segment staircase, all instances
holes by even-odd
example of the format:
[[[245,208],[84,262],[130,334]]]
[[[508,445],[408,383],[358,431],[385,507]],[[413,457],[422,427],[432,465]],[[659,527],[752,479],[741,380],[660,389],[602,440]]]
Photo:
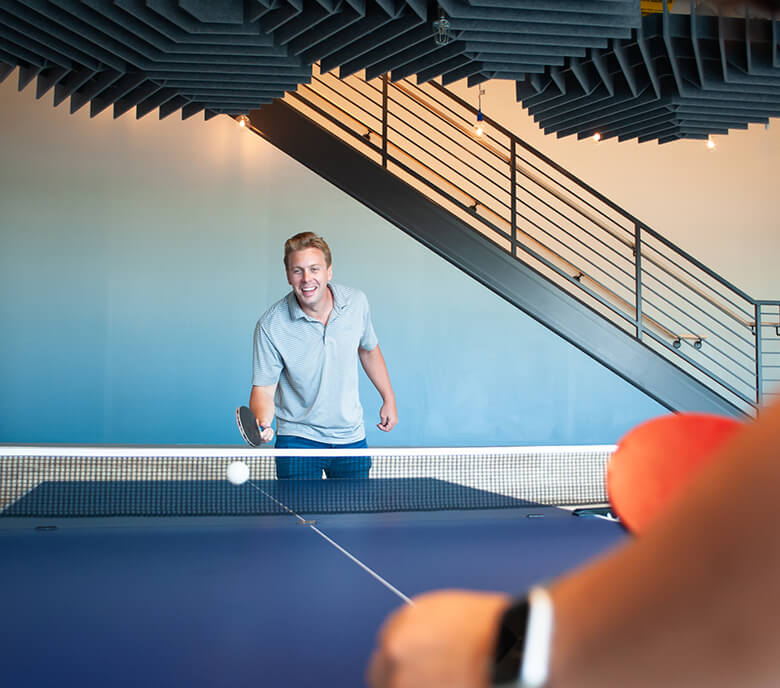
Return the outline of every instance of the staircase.
[[[391,82],[386,76],[367,81],[353,75],[344,79],[321,73],[315,64],[311,83],[249,114],[251,130],[366,205],[417,240],[671,410],[748,415],[780,391],[780,301],[756,301],[491,119],[482,117],[482,134],[474,133],[475,109],[436,83]]]

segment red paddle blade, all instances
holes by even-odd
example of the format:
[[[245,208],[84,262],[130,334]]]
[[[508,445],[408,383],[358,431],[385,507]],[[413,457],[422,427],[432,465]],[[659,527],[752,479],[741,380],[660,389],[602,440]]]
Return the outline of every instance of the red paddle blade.
[[[704,414],[687,413],[664,416],[647,421],[628,432],[620,441],[608,464],[607,478],[609,498],[613,509],[627,528],[635,534],[641,534],[660,514],[670,500],[683,492],[719,447],[744,425],[733,418]]]

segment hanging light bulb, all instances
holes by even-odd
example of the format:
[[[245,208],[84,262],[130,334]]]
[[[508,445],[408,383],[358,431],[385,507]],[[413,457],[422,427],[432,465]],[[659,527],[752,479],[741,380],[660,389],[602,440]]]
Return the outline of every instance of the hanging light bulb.
[[[444,46],[450,43],[452,36],[450,30],[450,22],[445,18],[444,10],[440,8],[439,13],[439,19],[433,22],[433,32],[434,42],[439,46]]]
[[[484,134],[483,118],[483,114],[480,109],[477,114],[476,122],[474,128],[474,134],[478,137],[482,137]]]
[[[714,141],[711,136],[708,136],[706,143],[707,149],[710,151],[714,151],[716,147],[716,143]]]
[[[601,139],[601,135],[599,132],[595,132],[592,137],[593,141],[595,142],[599,142]]]
[[[251,125],[251,120],[247,115],[243,114],[235,118],[240,127],[245,128]]]
[[[481,107],[481,99],[485,92],[483,88],[479,86],[478,101],[478,110],[476,118],[476,122],[474,128],[474,135],[481,138],[484,134],[484,118],[483,113]]]

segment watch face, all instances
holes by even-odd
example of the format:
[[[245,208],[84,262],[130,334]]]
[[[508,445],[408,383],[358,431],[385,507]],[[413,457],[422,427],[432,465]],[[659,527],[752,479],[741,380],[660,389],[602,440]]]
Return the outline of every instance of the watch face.
[[[507,609],[502,618],[498,633],[494,655],[492,682],[494,686],[499,686],[516,683],[518,679],[522,662],[529,610],[528,599],[524,599],[514,604]]]

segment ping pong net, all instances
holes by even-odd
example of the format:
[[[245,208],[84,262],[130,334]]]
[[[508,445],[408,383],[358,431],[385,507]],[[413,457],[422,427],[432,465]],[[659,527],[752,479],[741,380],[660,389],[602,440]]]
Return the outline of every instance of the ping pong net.
[[[0,517],[214,516],[219,515],[306,514],[512,508],[533,504],[556,505],[584,505],[606,502],[605,465],[615,446],[440,448],[402,448],[343,450],[285,450],[248,448],[0,446]],[[320,457],[334,461],[361,456],[371,456],[369,478],[311,479],[276,479],[276,455],[291,457]],[[251,475],[247,482],[236,486],[226,479],[226,469],[233,460],[247,463]]]

